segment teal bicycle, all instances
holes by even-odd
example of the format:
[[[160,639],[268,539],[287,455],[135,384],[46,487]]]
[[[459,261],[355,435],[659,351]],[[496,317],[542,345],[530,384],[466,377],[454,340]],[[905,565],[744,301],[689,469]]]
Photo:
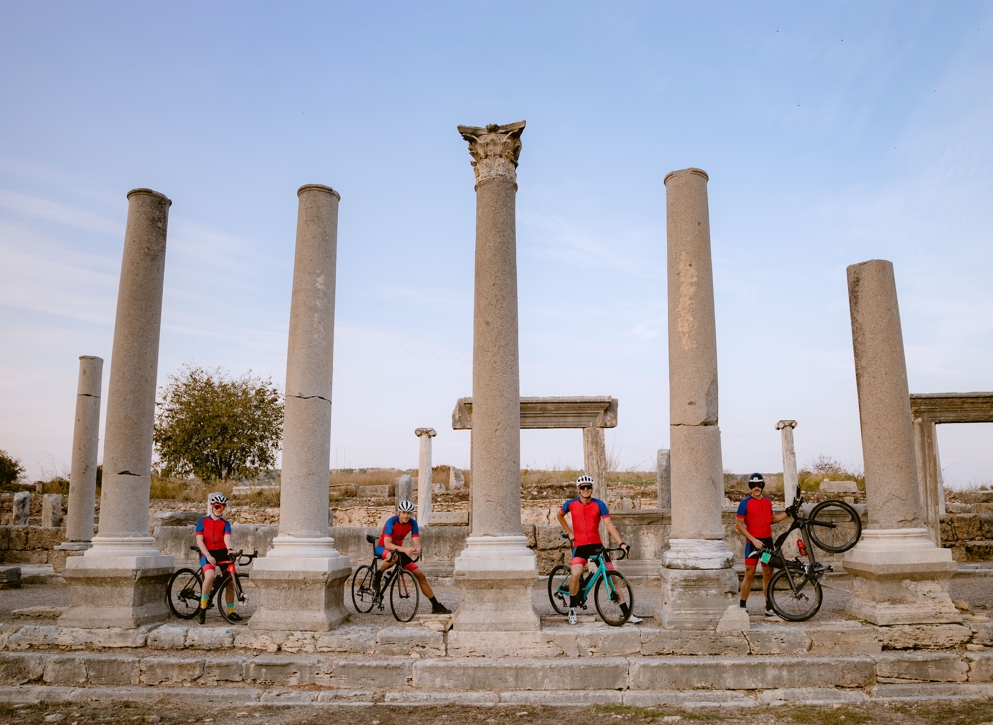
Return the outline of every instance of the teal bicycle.
[[[579,608],[587,610],[587,602],[591,592],[597,612],[605,623],[611,626],[621,626],[627,622],[633,612],[634,598],[633,591],[627,579],[619,571],[607,569],[611,552],[619,552],[618,560],[625,558],[626,552],[620,548],[602,548],[588,560],[595,565],[594,572],[584,571],[579,590],[580,600]],[[568,615],[570,601],[569,582],[571,567],[561,563],[553,569],[548,578],[548,592],[551,603],[556,612],[562,615]]]

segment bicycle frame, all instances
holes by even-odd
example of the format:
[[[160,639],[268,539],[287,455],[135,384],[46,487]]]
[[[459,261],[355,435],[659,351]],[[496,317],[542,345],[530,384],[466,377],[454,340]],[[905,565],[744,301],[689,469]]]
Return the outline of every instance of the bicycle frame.
[[[800,569],[808,576],[815,574],[817,579],[824,574],[834,569],[830,566],[823,566],[819,572],[815,568],[818,564],[814,551],[815,547],[810,537],[811,522],[799,510],[803,502],[802,497],[798,497],[792,506],[785,511],[791,516],[792,522],[789,528],[775,540],[771,554],[780,558],[783,562],[787,580],[792,590],[796,593],[796,584],[793,577],[793,573]],[[804,567],[797,558],[791,561],[783,557],[782,548],[792,531],[802,530],[801,537],[809,564]]]
[[[580,586],[581,601],[584,606],[600,578],[604,579],[608,594],[612,599],[617,591],[613,583],[612,578],[607,576],[608,569],[606,565],[610,560],[608,552],[612,550],[617,551],[624,551],[620,549],[608,549],[604,548],[589,559],[596,562],[596,568],[592,574],[581,579]],[[559,590],[568,595],[568,579],[561,584]]]

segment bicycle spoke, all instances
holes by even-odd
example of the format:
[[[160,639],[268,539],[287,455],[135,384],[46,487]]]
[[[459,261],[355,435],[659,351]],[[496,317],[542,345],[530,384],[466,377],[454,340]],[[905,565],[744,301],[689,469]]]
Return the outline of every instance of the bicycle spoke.
[[[401,569],[394,579],[390,587],[390,601],[391,609],[397,621],[404,622],[410,621],[416,613],[419,602],[419,592],[417,583],[412,573]]]
[[[616,571],[607,571],[605,576],[597,580],[594,591],[594,600],[596,608],[604,622],[612,626],[619,626],[625,623],[630,616],[634,601],[633,591],[624,576]]]

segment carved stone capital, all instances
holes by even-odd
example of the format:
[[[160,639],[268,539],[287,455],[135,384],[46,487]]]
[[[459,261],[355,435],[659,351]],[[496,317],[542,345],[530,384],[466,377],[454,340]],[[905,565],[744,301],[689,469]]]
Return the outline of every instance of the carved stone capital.
[[[784,428],[788,427],[791,429],[795,429],[797,426],[797,421],[793,420],[780,420],[776,426],[776,430],[781,430]]]
[[[420,438],[421,436],[426,435],[430,437],[434,437],[437,435],[436,431],[432,428],[416,428],[415,431],[415,435]]]
[[[519,122],[504,125],[490,124],[485,127],[458,126],[458,131],[469,144],[469,151],[474,160],[471,164],[474,168],[477,186],[484,181],[501,178],[509,180],[516,185],[516,170],[521,149],[521,135],[527,122],[523,120]]]

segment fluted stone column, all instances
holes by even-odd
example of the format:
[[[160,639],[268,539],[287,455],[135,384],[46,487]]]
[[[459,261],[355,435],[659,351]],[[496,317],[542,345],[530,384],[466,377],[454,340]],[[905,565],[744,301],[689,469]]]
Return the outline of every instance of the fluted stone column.
[[[416,428],[415,433],[419,440],[419,465],[418,486],[417,519],[420,526],[428,526],[432,507],[432,443],[431,439],[437,435],[436,431],[431,428]]]
[[[80,356],[79,372],[71,463],[70,484],[66,522],[66,541],[57,548],[61,550],[80,551],[91,548],[94,531],[95,492],[98,452],[103,360],[94,356]]]
[[[847,613],[878,625],[959,622],[963,620],[948,596],[948,582],[957,569],[950,550],[939,548],[930,538],[921,514],[921,503],[915,455],[914,436],[901,323],[892,262],[873,259],[847,268],[854,355],[860,416],[869,522],[858,545],[845,555],[844,566],[853,577],[853,593]]]
[[[794,444],[793,431],[797,425],[796,420],[780,420],[775,427],[781,432],[782,453],[783,461],[783,477],[785,506],[790,506],[794,502],[798,483],[798,474]]]
[[[319,185],[305,185],[298,190],[299,206],[289,332],[284,420],[279,531],[271,550],[253,565],[252,580],[259,588],[259,606],[249,623],[251,628],[314,631],[327,631],[344,621],[348,615],[343,602],[343,585],[350,573],[350,560],[335,549],[328,528],[332,399],[332,380],[338,208],[340,197],[334,189]]]
[[[456,631],[538,630],[540,622],[531,604],[531,588],[537,577],[536,560],[523,533],[520,502],[520,413],[516,233],[516,173],[525,121],[501,126],[493,124],[484,128],[458,126],[474,160],[477,199],[473,357],[473,417],[471,509],[472,529],[465,548],[455,562],[455,581],[461,592],[461,611],[453,626]]]
[[[721,515],[724,493],[720,432],[718,425],[718,378],[715,317],[707,189],[708,175],[701,170],[690,168],[666,175],[670,409],[671,489],[672,525],[668,551],[663,555],[662,598],[656,616],[664,628],[703,629],[715,627],[736,593],[738,581],[733,568],[733,553],[725,546]]]
[[[84,555],[67,559],[64,576],[70,587],[72,606],[59,618],[62,626],[91,627],[133,627],[166,619],[170,615],[162,592],[173,569],[173,557],[162,555],[156,548],[148,527],[151,462],[168,217],[170,199],[150,189],[135,189],[128,194],[129,206],[117,306],[108,395],[99,531]]]

